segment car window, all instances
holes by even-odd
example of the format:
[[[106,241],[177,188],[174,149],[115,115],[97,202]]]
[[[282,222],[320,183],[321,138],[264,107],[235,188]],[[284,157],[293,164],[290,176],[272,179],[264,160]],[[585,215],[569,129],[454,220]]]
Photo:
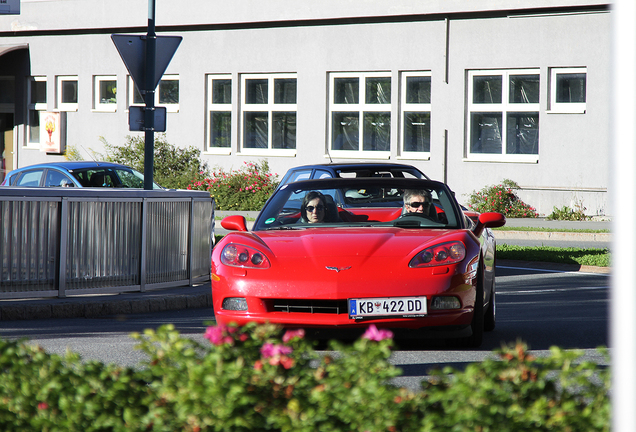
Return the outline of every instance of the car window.
[[[414,178],[412,179],[423,178],[420,172],[414,169],[401,169],[403,168],[396,169],[366,168],[357,168],[340,169],[338,172],[338,176],[342,178],[378,177],[397,178]]]
[[[323,170],[317,169],[314,174],[314,178],[316,179],[333,178],[333,176],[329,171]]]
[[[115,182],[112,178],[113,174],[112,170],[96,169],[92,169],[87,171],[89,179],[89,183],[88,187],[115,187]]]
[[[287,183],[310,179],[312,170],[310,169],[306,169],[308,170],[299,170],[293,173],[290,177],[286,182]]]
[[[58,171],[52,169],[48,169],[46,177],[44,187],[73,187],[75,186],[72,180],[65,174]]]
[[[87,171],[71,171],[71,173],[83,187],[90,187],[89,174]]]
[[[38,187],[43,174],[43,169],[38,169],[36,170],[32,170],[24,172],[16,181],[15,186],[28,187]]]
[[[121,169],[117,169],[116,171],[121,183],[120,187],[133,188],[144,188],[144,179],[142,174],[135,171],[130,171]]]

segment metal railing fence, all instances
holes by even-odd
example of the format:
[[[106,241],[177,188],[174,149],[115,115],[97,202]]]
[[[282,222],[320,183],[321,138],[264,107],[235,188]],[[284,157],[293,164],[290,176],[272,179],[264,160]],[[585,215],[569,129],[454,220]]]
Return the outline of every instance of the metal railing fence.
[[[64,297],[77,294],[111,293],[148,290],[173,286],[185,286],[210,280],[210,258],[214,221],[214,201],[207,192],[163,190],[156,191],[90,188],[81,189],[55,188],[50,189],[2,187],[0,191],[0,298]]]

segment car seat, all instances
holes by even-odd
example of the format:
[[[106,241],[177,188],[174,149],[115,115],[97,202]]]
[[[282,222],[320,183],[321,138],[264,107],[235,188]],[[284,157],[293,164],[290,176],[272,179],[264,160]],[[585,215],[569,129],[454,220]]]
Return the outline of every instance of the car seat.
[[[105,178],[104,173],[100,172],[95,172],[91,175],[90,182],[90,187],[104,187]]]
[[[325,218],[325,222],[329,223],[340,222],[339,214],[337,206],[332,196],[328,194],[324,195],[326,201]]]

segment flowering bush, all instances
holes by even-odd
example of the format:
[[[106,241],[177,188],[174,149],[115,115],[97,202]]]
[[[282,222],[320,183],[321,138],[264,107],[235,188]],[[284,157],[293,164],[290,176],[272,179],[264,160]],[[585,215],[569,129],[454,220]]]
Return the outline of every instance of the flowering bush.
[[[97,362],[81,362],[78,355],[70,354],[62,358],[21,342],[0,340],[0,430],[5,431],[310,431],[423,431],[440,430],[471,431],[609,431],[610,407],[609,401],[610,371],[592,363],[577,361],[582,353],[552,348],[550,357],[534,358],[521,343],[498,350],[498,357],[469,365],[463,371],[449,368],[433,373],[423,383],[423,391],[412,391],[393,385],[391,380],[402,373],[389,360],[393,343],[391,332],[371,327],[352,344],[331,341],[327,351],[316,352],[302,329],[283,332],[275,326],[250,324],[244,327],[218,325],[209,327],[204,334],[208,344],[181,337],[171,324],[133,336],[148,359],[138,368],[122,368]]]
[[[487,212],[499,212],[510,218],[535,218],[539,216],[535,208],[530,206],[522,201],[515,192],[519,188],[518,184],[511,180],[505,179],[501,184],[485,187],[479,192],[473,191],[469,196],[469,200],[468,207],[472,210],[482,213]]]
[[[268,164],[266,160],[258,164],[244,161],[244,166],[240,169],[227,172],[221,168],[213,172],[211,177],[196,181],[187,187],[189,189],[209,191],[212,197],[214,197],[217,210],[235,210],[256,211],[260,210],[268,198],[278,185],[277,174],[270,174]]]

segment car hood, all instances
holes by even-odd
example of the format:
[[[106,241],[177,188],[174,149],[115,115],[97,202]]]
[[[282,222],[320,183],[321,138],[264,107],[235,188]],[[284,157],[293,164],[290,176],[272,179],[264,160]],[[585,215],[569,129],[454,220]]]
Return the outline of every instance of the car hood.
[[[294,260],[298,259],[319,261],[321,265],[326,260],[333,260],[338,257],[347,258],[348,262],[357,261],[364,261],[370,257],[379,258],[405,258],[420,251],[427,246],[450,240],[459,239],[467,234],[462,230],[449,230],[407,229],[391,227],[381,227],[375,228],[364,227],[360,228],[311,228],[289,231],[260,231],[255,233],[267,246],[277,259]]]

